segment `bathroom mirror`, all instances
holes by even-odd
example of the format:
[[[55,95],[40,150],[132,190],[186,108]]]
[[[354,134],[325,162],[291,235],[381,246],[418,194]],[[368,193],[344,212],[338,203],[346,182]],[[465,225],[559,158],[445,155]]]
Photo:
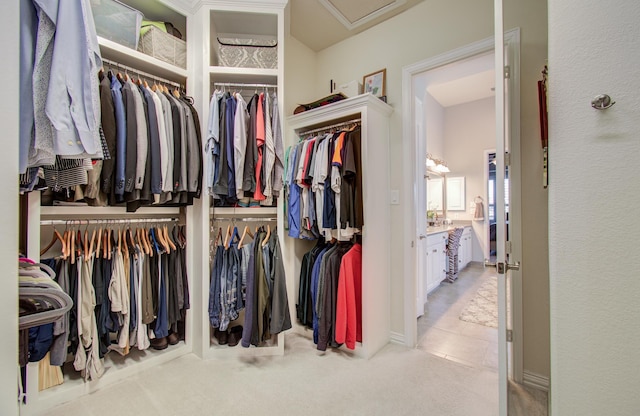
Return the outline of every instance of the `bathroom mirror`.
[[[446,177],[446,189],[447,211],[465,211],[465,177]]]
[[[444,178],[433,175],[429,175],[427,182],[427,210],[432,211],[442,212],[444,208],[443,199]]]

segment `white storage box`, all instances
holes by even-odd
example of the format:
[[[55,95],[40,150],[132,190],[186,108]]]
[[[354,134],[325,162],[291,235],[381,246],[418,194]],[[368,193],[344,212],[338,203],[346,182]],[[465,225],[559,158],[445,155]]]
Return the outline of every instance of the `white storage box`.
[[[337,87],[334,92],[343,94],[348,97],[354,97],[358,95],[362,94],[362,84],[354,80],[347,83],[342,84]]]
[[[182,68],[186,68],[186,42],[174,36],[169,34],[154,26],[150,26],[148,30],[141,36],[138,48],[139,51],[171,64]]]
[[[259,68],[273,69],[277,68],[277,40],[273,39],[261,39],[222,37],[218,37],[218,58],[220,66],[232,67]]]
[[[141,12],[115,0],[91,0],[91,6],[96,28],[97,35],[115,42],[133,49],[137,49],[141,23],[144,15]]]

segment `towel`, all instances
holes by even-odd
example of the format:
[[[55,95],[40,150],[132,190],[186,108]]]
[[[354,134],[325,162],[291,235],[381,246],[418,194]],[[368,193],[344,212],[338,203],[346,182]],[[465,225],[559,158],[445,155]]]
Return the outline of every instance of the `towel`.
[[[484,220],[484,208],[482,200],[480,200],[480,201],[476,203],[475,211],[473,219],[476,220],[480,221]]]

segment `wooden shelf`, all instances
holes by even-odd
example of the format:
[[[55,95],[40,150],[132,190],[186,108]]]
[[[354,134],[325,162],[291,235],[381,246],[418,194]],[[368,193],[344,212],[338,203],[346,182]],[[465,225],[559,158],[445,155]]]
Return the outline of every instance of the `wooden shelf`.
[[[98,44],[99,42],[102,57],[109,60],[115,61],[151,74],[179,83],[184,84],[188,75],[187,70],[183,68],[167,63],[151,56],[119,44],[108,39],[98,37]]]
[[[277,207],[252,207],[248,208],[240,207],[212,207],[210,211],[211,215],[215,217],[223,217],[236,216],[240,217],[245,216],[245,217],[254,216],[277,216]]]
[[[43,219],[50,217],[81,217],[86,218],[91,217],[118,216],[116,217],[157,216],[177,216],[181,214],[180,207],[141,207],[135,212],[127,212],[125,206],[92,207],[84,205],[73,206],[63,205],[57,206],[44,206],[40,207],[40,214]]]
[[[227,67],[215,66],[209,66],[210,81],[213,83],[216,82],[229,82],[252,83],[272,84],[277,86],[278,76],[278,69],[250,68]]]

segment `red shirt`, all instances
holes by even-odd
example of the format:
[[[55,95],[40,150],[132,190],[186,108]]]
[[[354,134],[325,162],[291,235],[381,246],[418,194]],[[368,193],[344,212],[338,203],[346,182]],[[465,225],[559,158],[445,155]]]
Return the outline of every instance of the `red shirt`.
[[[335,340],[338,343],[345,343],[348,348],[354,350],[356,342],[362,342],[362,246],[356,243],[343,257],[341,264],[339,275],[337,296]]]

